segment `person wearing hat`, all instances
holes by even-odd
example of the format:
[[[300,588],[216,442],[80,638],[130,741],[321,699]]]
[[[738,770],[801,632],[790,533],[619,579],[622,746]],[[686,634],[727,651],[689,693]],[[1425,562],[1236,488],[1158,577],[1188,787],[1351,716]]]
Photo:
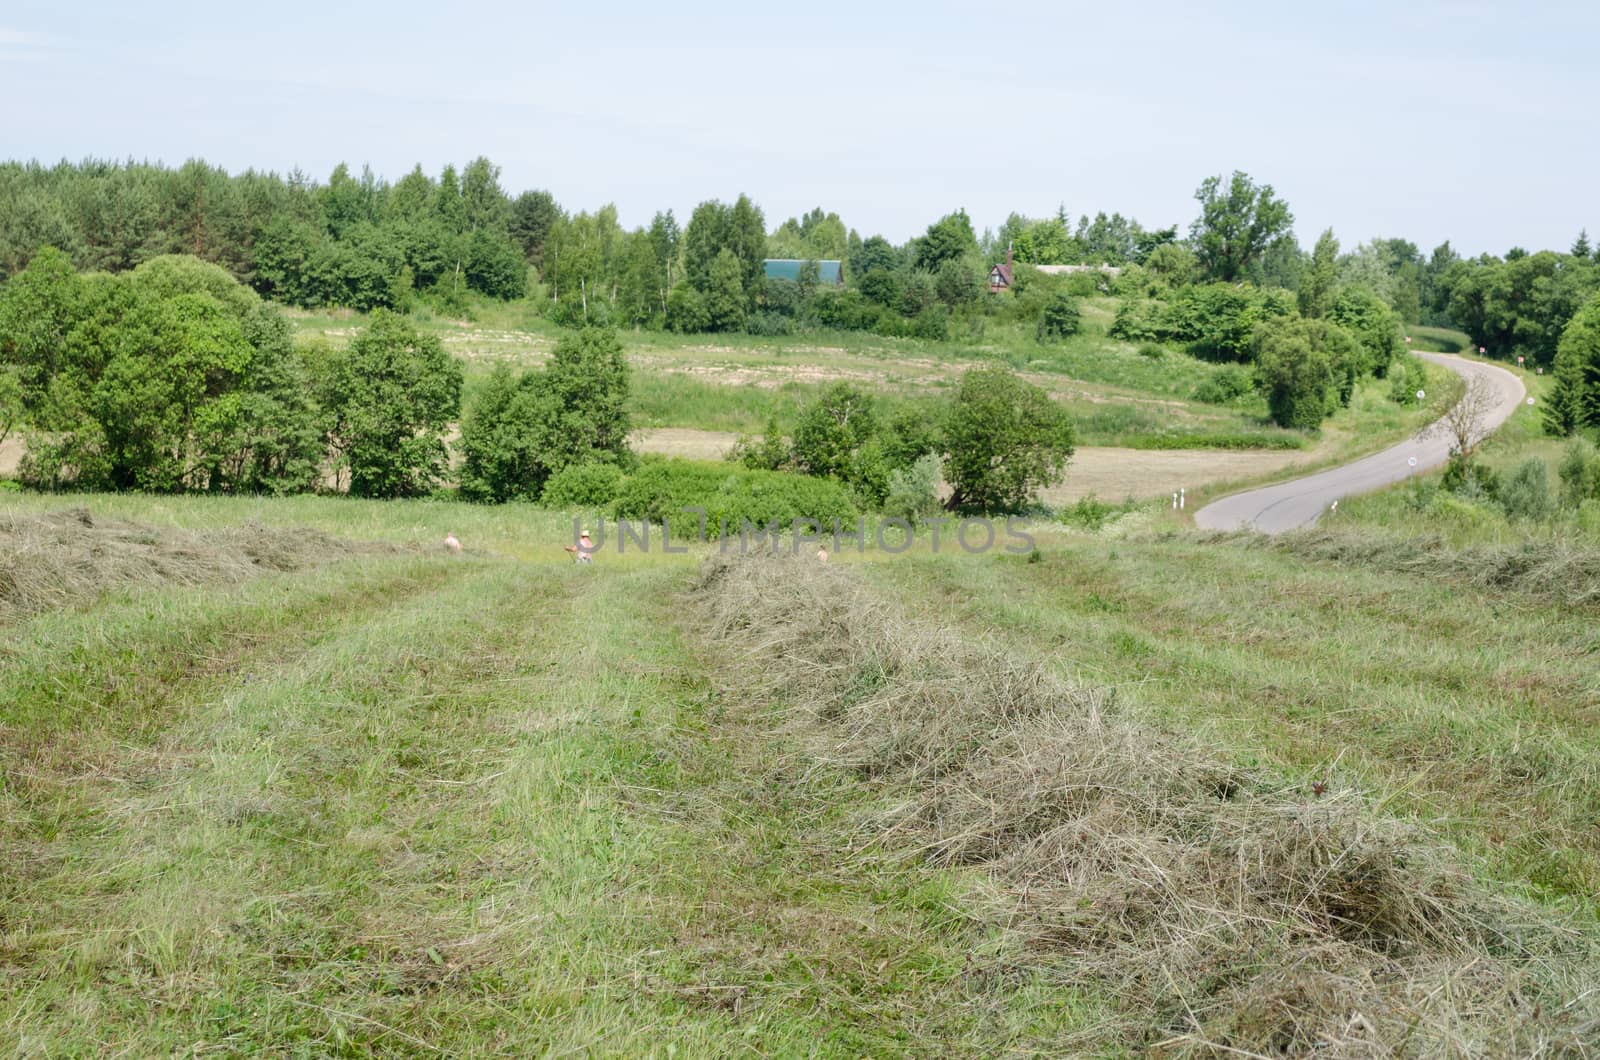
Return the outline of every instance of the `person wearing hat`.
[[[591,563],[594,550],[594,546],[588,531],[584,530],[580,535],[578,544],[574,546],[565,546],[565,550],[574,554],[576,563],[585,564]]]

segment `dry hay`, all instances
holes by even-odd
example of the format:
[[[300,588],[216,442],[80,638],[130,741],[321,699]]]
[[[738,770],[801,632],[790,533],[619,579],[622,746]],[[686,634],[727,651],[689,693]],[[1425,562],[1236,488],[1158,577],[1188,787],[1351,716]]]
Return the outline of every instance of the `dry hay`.
[[[232,528],[198,531],[158,528],[132,522],[98,519],[85,508],[73,508],[40,516],[0,515],[0,621],[83,602],[114,589],[221,581],[234,583],[266,572],[298,570],[361,553],[397,551],[394,546],[348,542],[316,530],[270,528],[251,522]]]
[[[1454,547],[1440,535],[1404,536],[1317,528],[1270,536],[1240,531],[1205,535],[1203,541],[1240,544],[1253,548],[1269,548],[1320,561],[1458,581],[1479,588],[1519,592],[1572,605],[1600,604],[1600,550],[1560,541],[1521,541],[1511,545]]]
[[[1192,740],[1157,730],[1118,703],[1112,690],[1070,686],[1037,662],[947,627],[913,621],[842,568],[777,557],[710,563],[695,593],[733,692],[798,748],[798,772],[842,769],[879,789],[894,805],[866,823],[874,840],[917,852],[938,865],[981,865],[997,882],[987,920],[1010,928],[1012,967],[1043,968],[1063,986],[1117,997],[1122,1016],[1071,1046],[1201,1055],[1592,1055],[1600,1053],[1595,937],[1526,901],[1494,893],[1471,877],[1457,853],[1418,828],[1384,815],[1351,790],[1316,796],[1262,770],[1241,768]]]

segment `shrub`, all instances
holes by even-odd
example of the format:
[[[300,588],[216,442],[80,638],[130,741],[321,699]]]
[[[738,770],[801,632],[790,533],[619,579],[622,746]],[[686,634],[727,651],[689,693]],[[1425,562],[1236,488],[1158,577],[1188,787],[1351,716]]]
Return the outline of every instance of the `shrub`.
[[[763,337],[776,337],[791,335],[794,330],[792,318],[770,310],[752,312],[745,320],[745,330],[747,334]]]
[[[555,345],[549,365],[514,379],[503,366],[495,372],[486,390],[462,426],[462,492],[468,499],[494,501],[539,498],[550,475],[574,464],[610,463],[629,468],[635,458],[627,444],[629,373],[617,335],[607,329],[589,328],[565,336]]]
[[[1166,348],[1157,343],[1151,342],[1142,343],[1137,351],[1140,356],[1153,360],[1160,360],[1164,358],[1167,352]]]
[[[645,462],[622,483],[612,507],[614,517],[659,522],[670,520],[682,529],[694,523],[698,517],[683,510],[696,507],[707,512],[707,534],[716,538],[724,525],[730,533],[737,533],[742,519],[762,527],[775,520],[787,531],[796,519],[812,519],[827,527],[835,518],[843,522],[854,520],[859,512],[845,488],[833,480],[783,472],[747,470],[732,465],[672,459]]]
[[[1123,299],[1119,304],[1115,317],[1107,332],[1109,337],[1131,342],[1143,342],[1156,337],[1157,331],[1152,310],[1146,303],[1133,299]]]
[[[1402,355],[1390,368],[1389,373],[1390,384],[1389,391],[1389,398],[1402,406],[1413,407],[1419,404],[1417,393],[1425,389],[1426,375],[1424,366],[1420,359],[1412,355]]]
[[[1025,511],[1038,488],[1058,482],[1074,449],[1074,431],[1067,413],[1042,389],[1021,379],[1006,366],[994,365],[968,371],[962,376],[948,417],[946,444],[950,454],[946,470],[953,491],[948,505],[959,514],[1001,514]]]
[[[1099,501],[1094,495],[1089,495],[1062,509],[1060,515],[1062,522],[1070,526],[1077,526],[1092,532],[1098,532],[1104,527],[1110,516],[1118,510],[1117,506]]]
[[[1316,429],[1330,412],[1334,397],[1335,367],[1327,353],[1315,343],[1310,327],[1314,322],[1297,319],[1290,321],[1272,321],[1261,325],[1256,338],[1256,370],[1259,383],[1266,396],[1273,422],[1285,428]]]
[[[1543,460],[1532,458],[1519,465],[1500,490],[1500,503],[1510,518],[1537,521],[1549,518],[1555,510],[1555,501],[1550,487],[1547,467]]]
[[[1254,388],[1254,376],[1250,369],[1242,365],[1220,365],[1195,389],[1193,396],[1195,400],[1212,404],[1228,404],[1251,393]]]
[[[1478,462],[1464,457],[1457,453],[1452,453],[1441,479],[1443,489],[1470,501],[1498,499],[1501,487],[1499,476],[1494,470]]]
[[[915,527],[939,512],[939,490],[943,469],[943,460],[937,453],[928,452],[915,460],[910,466],[890,473],[887,495],[883,505],[883,511],[886,515],[903,518]]]
[[[710,317],[703,298],[697,290],[685,282],[681,282],[671,290],[667,302],[665,320],[668,330],[679,333],[698,333],[707,331],[710,323]]]
[[[1065,291],[1058,291],[1052,296],[1041,314],[1036,330],[1036,339],[1040,342],[1059,341],[1076,334],[1081,326],[1081,315],[1077,301]]]
[[[1568,446],[1559,469],[1559,474],[1562,484],[1562,501],[1569,507],[1578,508],[1588,501],[1600,500],[1600,454],[1587,439],[1577,438]]]
[[[552,474],[545,484],[540,500],[541,506],[561,510],[607,508],[616,497],[624,476],[622,470],[614,464],[600,463],[585,463],[572,465]]]

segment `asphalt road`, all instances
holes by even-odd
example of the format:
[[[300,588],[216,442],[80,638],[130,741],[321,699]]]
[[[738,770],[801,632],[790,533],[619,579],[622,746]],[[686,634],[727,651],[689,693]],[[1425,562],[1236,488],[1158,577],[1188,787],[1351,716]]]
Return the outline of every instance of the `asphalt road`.
[[[1441,432],[1424,438],[1414,438],[1366,458],[1319,473],[1218,499],[1195,513],[1195,524],[1201,528],[1224,530],[1247,528],[1271,534],[1312,525],[1339,498],[1377,490],[1447,462],[1452,441]],[[1500,367],[1445,354],[1422,353],[1422,357],[1453,370],[1468,380],[1481,376],[1490,387],[1495,401],[1489,420],[1491,429],[1502,424],[1525,399],[1525,386],[1512,372]]]

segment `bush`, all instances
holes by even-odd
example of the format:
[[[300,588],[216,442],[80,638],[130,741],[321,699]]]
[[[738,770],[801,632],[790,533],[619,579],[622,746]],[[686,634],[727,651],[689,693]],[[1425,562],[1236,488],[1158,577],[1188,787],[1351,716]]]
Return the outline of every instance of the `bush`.
[[[462,368],[443,348],[437,335],[419,332],[405,319],[380,309],[344,352],[333,356],[323,395],[335,448],[349,468],[351,495],[388,498],[424,495],[443,478],[448,463],[443,433],[459,413]]]
[[[461,447],[465,457],[461,474],[462,494],[470,499],[496,501],[540,498],[551,475],[575,464],[609,463],[628,468],[635,458],[627,443],[629,372],[617,335],[606,329],[588,328],[564,336],[555,346],[548,366],[513,379],[506,367],[500,366],[462,426]]]
[[[914,526],[937,514],[940,506],[939,491],[943,470],[943,460],[937,453],[929,452],[916,459],[910,467],[897,470],[890,474],[887,495],[883,505],[883,514],[904,519]]]
[[[1419,358],[1408,354],[1401,357],[1390,367],[1389,374],[1390,383],[1389,398],[1402,406],[1413,407],[1420,403],[1417,394],[1425,389],[1426,381],[1426,372],[1423,364]]]
[[[545,484],[540,500],[542,507],[561,510],[607,508],[615,499],[624,476],[622,470],[614,464],[600,463],[585,463],[570,466],[551,475]]]
[[[1509,517],[1516,519],[1543,521],[1554,513],[1556,505],[1550,486],[1547,467],[1543,460],[1532,458],[1519,465],[1500,490],[1500,502]]]
[[[1115,317],[1107,332],[1109,337],[1131,342],[1142,342],[1156,338],[1157,329],[1152,308],[1144,302],[1132,299],[1123,299],[1119,304]]]
[[[949,507],[960,514],[1004,514],[1026,511],[1038,488],[1058,483],[1074,450],[1074,428],[1065,410],[1042,389],[1021,379],[1007,367],[995,365],[970,370],[961,377],[948,417],[945,441],[950,454],[946,470],[952,489]]]
[[[1492,500],[1498,499],[1501,487],[1499,476],[1490,468],[1478,462],[1464,458],[1458,453],[1452,453],[1441,479],[1441,484],[1444,489],[1469,501]]]
[[[1094,532],[1101,531],[1111,515],[1118,511],[1117,506],[1099,501],[1094,495],[1089,495],[1062,509],[1060,515],[1062,522],[1070,526],[1076,526]]]
[[[1197,387],[1193,395],[1194,400],[1212,404],[1228,404],[1248,395],[1254,390],[1254,374],[1246,366],[1229,364],[1217,367],[1210,376]]]
[[[1077,301],[1065,291],[1057,291],[1051,298],[1041,314],[1036,330],[1036,340],[1042,343],[1062,340],[1076,334],[1081,328],[1081,315]]]
[[[784,472],[758,471],[722,464],[670,459],[647,461],[622,483],[612,507],[613,516],[658,523],[669,520],[679,527],[679,537],[688,537],[687,527],[695,523],[698,517],[683,510],[696,507],[707,511],[707,536],[718,537],[722,526],[737,534],[742,519],[762,527],[775,520],[787,531],[795,519],[813,519],[827,528],[835,518],[847,523],[860,514],[843,486],[832,480]]]
[[[1600,454],[1586,438],[1576,438],[1568,447],[1559,469],[1559,474],[1562,484],[1562,499],[1564,504],[1573,508],[1579,508],[1586,502],[1600,500]]]
[[[1273,421],[1283,428],[1317,429],[1331,410],[1335,399],[1335,366],[1325,349],[1316,342],[1312,326],[1321,322],[1294,320],[1275,320],[1262,324],[1257,333],[1255,349],[1257,379],[1265,394]]]
[[[700,333],[709,330],[710,317],[703,298],[697,290],[685,282],[680,282],[669,294],[666,308],[665,321],[668,329],[681,334]]]
[[[1160,360],[1164,358],[1167,352],[1166,348],[1157,343],[1151,342],[1142,343],[1137,351],[1140,356],[1153,360]]]
[[[747,334],[762,337],[777,337],[790,335],[795,331],[792,318],[770,310],[752,312],[745,320],[745,330]]]

